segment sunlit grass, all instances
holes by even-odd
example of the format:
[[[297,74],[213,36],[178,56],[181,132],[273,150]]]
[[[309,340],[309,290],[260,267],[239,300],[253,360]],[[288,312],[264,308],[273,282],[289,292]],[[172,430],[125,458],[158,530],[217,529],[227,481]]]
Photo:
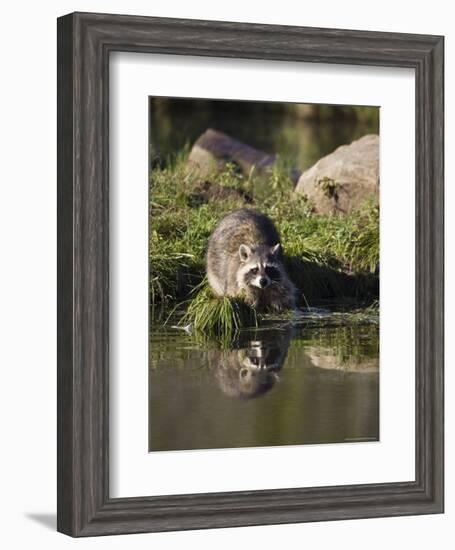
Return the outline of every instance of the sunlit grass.
[[[210,182],[244,191],[254,198],[253,207],[267,214],[275,223],[280,233],[286,256],[286,266],[291,278],[300,290],[300,303],[305,306],[328,297],[353,297],[371,302],[378,294],[379,242],[379,211],[376,205],[366,204],[362,210],[344,217],[315,215],[305,196],[294,194],[294,187],[284,161],[272,171],[268,179],[257,179],[253,173],[244,177],[230,164],[222,174],[214,174],[209,178]],[[214,298],[206,285],[195,295],[192,291],[205,277],[205,255],[208,240],[219,220],[227,213],[245,206],[241,196],[199,203],[190,200],[200,179],[187,171],[185,155],[180,155],[167,167],[152,170],[150,180],[150,303],[177,303],[190,298],[187,314],[189,319],[202,330],[217,333],[227,333],[253,320],[252,311],[241,301]]]
[[[231,340],[238,331],[243,327],[258,326],[258,317],[255,309],[247,304],[240,298],[231,299],[226,297],[218,297],[214,296],[205,280],[191,300],[180,322],[181,326],[190,325],[192,333],[206,335],[222,340]]]

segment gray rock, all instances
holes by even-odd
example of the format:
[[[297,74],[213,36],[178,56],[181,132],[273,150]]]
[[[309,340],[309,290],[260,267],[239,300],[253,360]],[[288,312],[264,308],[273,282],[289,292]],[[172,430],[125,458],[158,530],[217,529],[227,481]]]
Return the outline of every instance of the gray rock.
[[[296,186],[296,192],[305,194],[313,204],[317,212],[323,214],[346,214],[362,207],[367,200],[379,201],[379,135],[366,135],[348,145],[340,146],[332,153],[322,158],[314,165],[302,174]]]
[[[231,162],[237,165],[240,170],[248,177],[254,168],[255,175],[260,175],[267,174],[276,160],[276,156],[265,153],[230,137],[222,132],[212,129],[207,129],[196,141],[193,146],[188,159],[188,168],[191,173],[203,178],[209,177],[213,172],[224,170],[227,162]]]

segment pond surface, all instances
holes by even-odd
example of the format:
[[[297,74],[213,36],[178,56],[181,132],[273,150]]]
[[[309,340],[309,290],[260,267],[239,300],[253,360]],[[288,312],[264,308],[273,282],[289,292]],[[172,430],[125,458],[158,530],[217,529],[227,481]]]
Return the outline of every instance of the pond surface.
[[[154,321],[151,328],[149,386],[149,451],[159,451],[369,441],[379,440],[379,329],[377,323],[364,323],[343,324],[341,317],[318,321],[274,322],[261,329],[244,330],[229,346],[199,340],[191,335]]]

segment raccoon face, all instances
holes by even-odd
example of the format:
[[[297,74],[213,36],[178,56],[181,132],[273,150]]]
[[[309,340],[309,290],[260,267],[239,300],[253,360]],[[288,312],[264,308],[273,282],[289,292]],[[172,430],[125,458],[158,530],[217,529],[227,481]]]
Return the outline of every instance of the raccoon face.
[[[284,367],[290,340],[280,329],[279,334],[274,331],[270,334],[264,333],[267,339],[242,341],[241,347],[228,350],[212,350],[212,363],[217,364],[216,375],[219,386],[225,395],[242,399],[254,398],[265,394],[274,387],[275,383],[280,381],[280,371]],[[290,336],[290,330],[287,335]]]
[[[239,357],[241,369],[240,372],[240,376],[245,376],[245,370],[266,370],[270,371],[275,370],[279,370],[280,366],[280,361],[282,358],[281,349],[278,347],[267,345],[263,342],[259,341],[252,341],[247,349]]]
[[[281,246],[279,243],[271,247],[260,245],[252,248],[243,244],[239,246],[239,255],[242,264],[238,274],[238,280],[239,286],[252,286],[263,290],[281,279],[281,272],[279,259],[281,252]]]
[[[263,394],[269,391],[279,379],[278,372],[281,366],[271,359],[268,346],[264,346],[262,342],[251,342],[251,347],[244,349],[238,350],[235,359],[235,365],[239,368],[233,375],[233,383],[237,387],[239,398],[252,398]],[[235,379],[237,374],[237,380]]]

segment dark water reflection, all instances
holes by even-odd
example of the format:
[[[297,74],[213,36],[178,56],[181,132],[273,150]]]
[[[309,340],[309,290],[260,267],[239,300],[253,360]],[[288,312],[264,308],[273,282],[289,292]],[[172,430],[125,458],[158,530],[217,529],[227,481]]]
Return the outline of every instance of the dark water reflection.
[[[263,446],[379,440],[379,352],[378,329],[377,325],[361,325],[334,327],[282,326],[256,331],[244,331],[228,350],[212,344],[198,344],[187,334],[155,324],[151,330],[149,404],[149,451]]]

